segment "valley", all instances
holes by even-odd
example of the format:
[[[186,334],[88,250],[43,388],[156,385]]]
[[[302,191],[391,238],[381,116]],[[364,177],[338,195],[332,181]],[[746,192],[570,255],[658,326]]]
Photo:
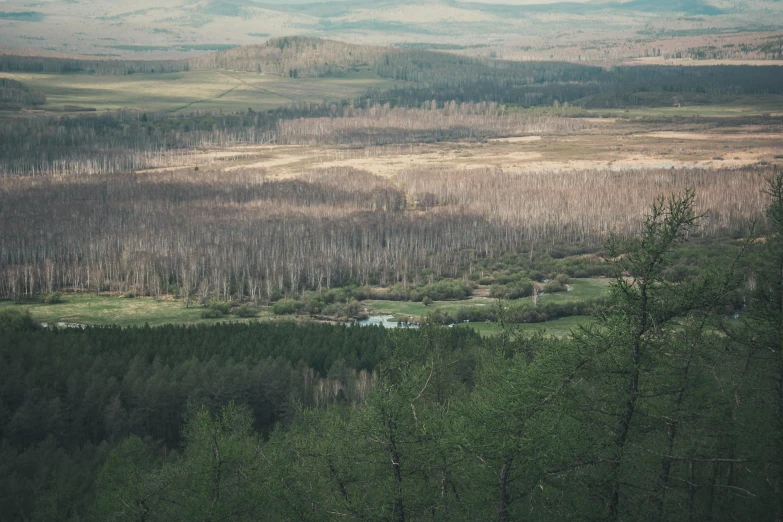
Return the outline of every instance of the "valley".
[[[128,4],[98,0],[26,2],[6,0],[0,11],[0,521],[378,521],[780,520],[783,515],[783,92],[783,3],[764,0],[580,1],[347,0],[332,2],[169,0]]]

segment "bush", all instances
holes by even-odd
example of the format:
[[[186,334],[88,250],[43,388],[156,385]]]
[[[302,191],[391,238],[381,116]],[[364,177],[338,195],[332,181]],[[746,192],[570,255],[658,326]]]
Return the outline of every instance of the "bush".
[[[219,309],[215,308],[208,308],[208,309],[202,312],[202,318],[209,319],[220,318],[224,315]]]
[[[281,299],[275,303],[272,307],[272,312],[276,315],[289,315],[294,314],[304,306],[295,299]]]
[[[430,284],[410,292],[410,301],[422,301],[424,297],[428,297],[432,300],[458,300],[465,299],[471,295],[473,288],[470,284],[460,281],[442,281]]]
[[[546,293],[553,293],[564,292],[566,289],[565,285],[556,279],[554,279],[547,282],[543,287],[543,291]]]
[[[44,297],[44,302],[47,304],[58,304],[63,302],[63,298],[62,293],[58,292],[53,292]]]
[[[533,295],[534,285],[530,280],[525,279],[519,281],[513,282],[506,285],[493,285],[490,290],[490,296],[494,298],[503,299],[517,299]]]
[[[225,302],[219,302],[214,300],[209,303],[208,309],[203,312],[202,315],[203,318],[218,318],[222,317],[230,312],[231,308],[231,303]]]
[[[428,296],[424,296],[422,300],[422,304],[425,306],[429,306],[429,305],[433,304],[433,300]]]
[[[246,318],[255,317],[258,315],[259,311],[257,308],[246,305],[244,305],[234,309],[232,313],[238,317]]]

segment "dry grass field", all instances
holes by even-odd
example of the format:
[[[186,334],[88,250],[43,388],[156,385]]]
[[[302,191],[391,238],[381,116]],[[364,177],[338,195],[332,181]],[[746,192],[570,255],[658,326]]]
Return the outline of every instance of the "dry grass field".
[[[265,176],[272,178],[292,178],[314,169],[353,167],[368,171],[379,176],[392,178],[412,169],[452,169],[457,170],[497,168],[519,173],[579,169],[637,170],[675,168],[732,168],[762,164],[783,165],[780,155],[783,150],[783,123],[775,117],[768,126],[731,125],[718,127],[703,123],[683,124],[650,123],[621,119],[587,119],[583,120],[588,127],[580,131],[564,134],[513,136],[482,141],[457,141],[428,144],[394,145],[361,148],[336,146],[283,145],[273,144],[199,150],[170,157],[171,164],[159,165],[164,170],[207,168],[225,171],[250,170],[263,170]]]

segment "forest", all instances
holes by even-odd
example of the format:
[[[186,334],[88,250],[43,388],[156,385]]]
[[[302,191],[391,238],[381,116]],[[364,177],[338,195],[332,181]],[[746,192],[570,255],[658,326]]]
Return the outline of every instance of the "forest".
[[[611,296],[595,315],[596,323],[578,328],[568,339],[521,336],[508,324],[501,336],[484,340],[468,329],[446,329],[427,324],[417,331],[323,325],[224,325],[200,327],[42,329],[21,311],[3,312],[0,322],[2,337],[0,403],[2,450],[0,504],[5,520],[332,520],[340,518],[383,520],[775,520],[781,513],[782,402],[783,266],[783,174],[777,173],[764,185],[770,199],[766,224],[753,232],[766,241],[741,240],[716,259],[699,259],[705,270],[687,281],[672,283],[665,275],[701,220],[691,190],[653,201],[638,235],[605,244],[613,276]]]
[[[523,177],[498,171],[447,172],[440,169],[409,170],[393,182],[368,172],[350,168],[311,172],[309,179],[277,180],[241,170],[214,173],[190,172],[173,174],[13,178],[5,181],[0,197],[2,233],[0,296],[18,300],[61,290],[128,293],[158,296],[168,294],[204,303],[212,296],[225,301],[265,302],[309,290],[319,292],[352,285],[421,285],[445,278],[479,280],[485,260],[496,260],[510,252],[528,253],[531,259],[550,248],[546,243],[580,244],[595,250],[609,233],[628,238],[641,226],[646,202],[657,192],[692,188],[699,191],[698,211],[708,213],[696,233],[704,237],[742,237],[748,234],[766,200],[761,188],[776,169],[767,167],[742,170],[652,170],[648,175],[656,184],[643,187],[638,180],[647,178],[632,170],[615,172],[577,171],[561,174],[545,173]],[[597,193],[593,199],[578,199],[574,195],[586,191]],[[737,184],[737,190],[725,191],[727,183]]]

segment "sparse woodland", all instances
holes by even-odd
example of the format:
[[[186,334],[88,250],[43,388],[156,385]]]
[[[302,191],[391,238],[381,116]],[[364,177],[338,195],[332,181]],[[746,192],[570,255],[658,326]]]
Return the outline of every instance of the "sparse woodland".
[[[761,190],[772,169],[582,171],[527,173],[466,170],[462,172],[414,170],[388,180],[353,168],[310,172],[304,179],[268,180],[262,171],[163,173],[103,176],[6,178],[0,197],[2,235],[0,295],[13,299],[58,290],[132,292],[144,295],[172,294],[205,298],[266,300],[276,293],[296,295],[305,290],[320,290],[352,284],[367,285],[419,282],[423,269],[438,278],[472,275],[479,260],[527,250],[537,243],[567,242],[599,245],[612,233],[626,238],[639,232],[646,202],[658,195],[693,187],[698,197],[698,210],[707,214],[696,233],[706,236],[744,236],[767,202]]]

